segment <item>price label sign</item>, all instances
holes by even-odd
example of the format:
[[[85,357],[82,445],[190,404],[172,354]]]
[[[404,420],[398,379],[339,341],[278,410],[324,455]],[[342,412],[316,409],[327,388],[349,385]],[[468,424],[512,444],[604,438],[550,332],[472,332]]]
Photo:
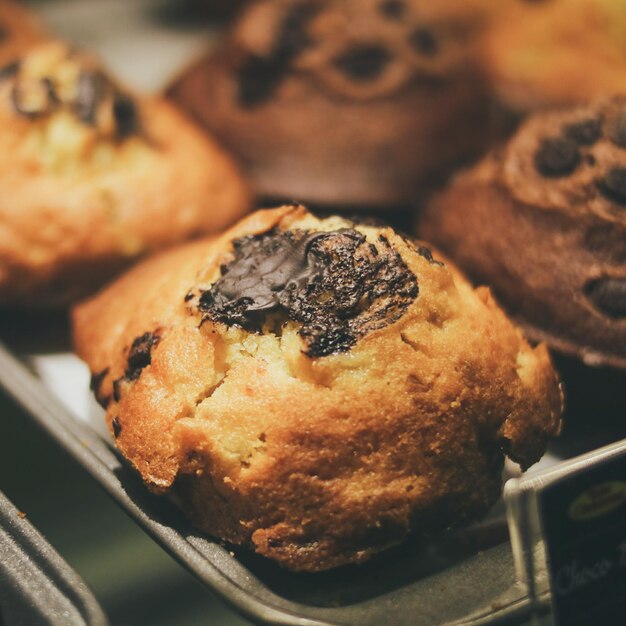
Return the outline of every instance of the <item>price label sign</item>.
[[[538,494],[553,601],[554,622],[558,626],[626,626],[626,455],[622,454],[565,476],[544,487]]]

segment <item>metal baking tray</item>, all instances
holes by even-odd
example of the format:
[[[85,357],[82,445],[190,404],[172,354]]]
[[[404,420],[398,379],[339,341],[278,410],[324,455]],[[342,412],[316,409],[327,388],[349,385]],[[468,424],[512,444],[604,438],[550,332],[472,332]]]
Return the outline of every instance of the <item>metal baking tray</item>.
[[[83,580],[79,577],[7,498],[0,491],[0,624],[15,626],[46,626],[53,624],[68,626],[107,626],[108,622],[100,606]]]
[[[240,613],[258,623],[306,626],[357,625],[361,626],[458,624],[477,626],[481,624],[517,624],[528,618],[531,608],[522,585],[517,583],[503,508],[499,506],[484,522],[441,538],[438,542],[421,543],[415,538],[366,564],[321,574],[295,574],[242,550],[234,550],[196,531],[169,500],[149,494],[134,471],[119,458],[104,430],[99,428],[101,415],[88,390],[88,373],[84,365],[70,353],[67,324],[63,316],[47,317],[4,314],[0,317],[0,384],[58,444],[76,460],[135,521],[178,561]]]

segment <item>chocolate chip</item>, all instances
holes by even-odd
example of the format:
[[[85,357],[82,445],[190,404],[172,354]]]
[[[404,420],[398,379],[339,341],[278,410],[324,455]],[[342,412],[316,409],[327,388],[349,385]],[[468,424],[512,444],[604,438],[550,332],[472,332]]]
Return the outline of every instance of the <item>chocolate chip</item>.
[[[611,120],[608,125],[607,133],[612,142],[619,147],[626,149],[626,115],[620,115]]]
[[[136,380],[140,375],[143,369],[151,364],[151,352],[154,346],[158,344],[160,337],[154,333],[147,332],[135,339],[132,344],[129,353],[127,361],[127,367],[125,371],[125,378],[128,380]]]
[[[392,58],[390,52],[382,46],[374,44],[360,44],[349,49],[334,60],[335,67],[354,80],[361,82],[371,81],[377,79],[384,71]]]
[[[137,110],[135,104],[131,98],[123,94],[116,94],[113,105],[113,112],[116,123],[117,136],[122,139],[126,138],[138,131],[138,121]]]
[[[585,294],[594,307],[606,316],[612,319],[622,319],[626,318],[626,278],[608,277],[602,277],[602,278],[592,281],[585,287]]]
[[[112,426],[114,438],[117,439],[120,435],[122,431],[122,426],[120,422],[118,417],[117,416],[112,419]]]
[[[405,16],[406,12],[406,4],[401,0],[386,0],[379,5],[379,9],[381,14],[385,17],[394,20],[401,20]]]
[[[105,92],[105,79],[101,74],[88,71],[82,71],[79,76],[78,81],[76,98],[73,104],[73,109],[80,120],[89,125],[95,125],[97,109]]]
[[[417,280],[384,236],[377,247],[368,242],[362,234],[350,228],[328,232],[293,231],[287,232],[271,231],[262,235],[246,237],[233,242],[234,259],[223,267],[221,278],[200,297],[198,307],[204,319],[244,328],[250,332],[261,333],[268,318],[290,320],[301,324],[299,333],[307,345],[305,353],[313,358],[349,350],[358,338],[373,330],[383,327],[398,319],[418,294]]]
[[[4,80],[13,76],[19,71],[20,65],[20,60],[15,60],[1,67],[0,68],[0,80]]]
[[[430,264],[444,267],[444,263],[434,259],[431,249],[421,246],[420,245],[417,249],[418,254],[427,260]]]
[[[543,139],[538,149],[535,154],[534,158],[535,166],[539,173],[545,177],[562,177],[573,173],[580,163],[581,158],[578,146],[575,142],[570,139],[559,138]]]
[[[192,291],[189,291],[184,297],[184,302],[188,302],[194,298],[194,295]]]
[[[439,48],[437,40],[430,30],[422,28],[417,28],[410,36],[409,41],[415,50],[419,53],[426,56],[433,56],[437,54]]]
[[[564,127],[564,133],[565,137],[580,145],[589,146],[594,144],[600,139],[602,132],[602,120],[590,118],[582,121],[570,124]]]
[[[22,86],[15,84],[11,92],[11,100],[15,111],[19,114],[32,119],[48,114],[57,103],[58,105],[59,100],[51,80],[46,77],[40,80],[27,85],[25,94]]]
[[[125,380],[124,376],[113,380],[113,398],[115,402],[119,402],[121,399],[122,384],[123,384]]]
[[[90,389],[94,394],[98,402],[103,408],[107,407],[110,401],[110,397],[100,397],[99,391],[103,381],[106,377],[109,372],[109,368],[105,368],[105,369],[97,373],[92,374],[90,381]]]
[[[306,30],[309,22],[322,7],[316,2],[307,0],[295,4],[289,8],[280,24],[276,41],[268,55],[262,55],[252,54],[248,56],[237,73],[238,101],[241,106],[251,108],[262,104],[271,98],[290,70],[293,60],[313,43]]]
[[[602,194],[606,198],[622,205],[626,205],[626,168],[615,168],[610,170],[604,178],[598,182],[598,186],[599,190]]]

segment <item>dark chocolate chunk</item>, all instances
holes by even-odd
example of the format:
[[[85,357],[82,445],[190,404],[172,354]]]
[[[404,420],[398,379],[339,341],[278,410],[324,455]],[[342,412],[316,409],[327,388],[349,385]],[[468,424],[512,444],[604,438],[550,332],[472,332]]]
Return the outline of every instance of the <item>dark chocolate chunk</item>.
[[[285,232],[271,231],[262,235],[245,237],[234,241],[234,259],[222,267],[220,279],[200,296],[198,307],[206,320],[238,326],[255,333],[263,333],[266,322],[280,323],[291,320],[300,324],[299,333],[307,345],[306,354],[315,358],[347,350],[362,336],[373,330],[383,327],[398,319],[418,294],[417,280],[385,238],[381,238],[378,247],[368,243],[362,234],[350,228],[329,232]]]
[[[371,81],[377,79],[384,71],[392,59],[391,53],[385,48],[376,44],[359,44],[349,49],[334,60],[334,65],[341,71],[352,79],[361,82]]]
[[[424,258],[430,263],[434,265],[440,266],[444,267],[444,263],[435,259],[434,258],[430,249],[422,246],[418,246],[417,249],[418,254]]]
[[[20,67],[20,60],[15,60],[1,67],[0,68],[0,81],[11,77],[15,75],[19,71]]]
[[[247,58],[237,73],[238,101],[240,105],[249,108],[257,106],[262,104],[271,98],[290,70],[293,60],[313,43],[306,30],[309,22],[321,8],[320,4],[310,0],[306,0],[295,4],[288,9],[279,27],[277,39],[269,54],[265,56],[252,54]]]
[[[105,92],[105,79],[101,74],[89,71],[82,71],[79,76],[78,81],[76,98],[73,104],[73,109],[80,120],[89,125],[95,125],[97,109]]]
[[[134,102],[129,96],[117,93],[114,99],[113,106],[113,112],[116,123],[117,136],[121,139],[126,138],[138,132],[138,119],[137,110]]]
[[[608,125],[607,133],[611,141],[620,148],[626,149],[626,115],[620,115],[611,120]]]
[[[35,107],[28,105],[25,99],[19,84],[15,84],[11,92],[11,100],[15,111],[19,114],[32,119],[48,114],[57,103],[58,105],[59,100],[51,80],[47,78],[44,78],[28,86],[29,89],[37,89],[41,102]]]
[[[564,177],[574,172],[580,163],[581,157],[578,146],[575,142],[570,139],[560,138],[543,139],[539,147],[534,156],[535,167],[540,174],[545,177]]]
[[[119,402],[121,398],[121,389],[122,385],[125,380],[124,376],[113,380],[113,398],[115,402]]]
[[[117,439],[120,435],[122,431],[122,426],[117,416],[115,416],[112,420],[112,425],[114,438]]]
[[[107,407],[110,401],[110,397],[102,397],[99,392],[103,381],[106,377],[109,372],[109,368],[105,368],[105,369],[97,373],[92,374],[90,381],[90,390],[94,393],[95,397],[98,402],[103,408]]]
[[[190,292],[187,292],[184,298],[184,302],[188,302],[194,298],[194,295],[192,291],[188,291]]]
[[[433,56],[437,54],[439,48],[437,40],[430,30],[423,28],[419,28],[414,30],[409,39],[410,42],[414,49],[419,53],[426,56]]]
[[[612,319],[626,319],[626,278],[614,277],[607,276],[591,281],[585,288],[585,295],[597,310],[606,316]]]
[[[158,344],[160,337],[154,333],[147,332],[135,339],[132,344],[129,353],[127,361],[127,367],[125,371],[125,378],[128,380],[136,380],[140,375],[143,369],[151,364],[151,352],[154,346]]]
[[[599,119],[590,118],[582,121],[570,124],[564,127],[564,136],[569,139],[580,145],[589,146],[595,144],[600,138],[602,134],[602,121]]]
[[[626,168],[615,168],[610,170],[604,178],[598,182],[598,187],[603,196],[610,200],[622,205],[626,205]]]
[[[380,13],[387,18],[395,20],[401,20],[405,16],[406,12],[406,4],[401,0],[386,0],[379,5]]]

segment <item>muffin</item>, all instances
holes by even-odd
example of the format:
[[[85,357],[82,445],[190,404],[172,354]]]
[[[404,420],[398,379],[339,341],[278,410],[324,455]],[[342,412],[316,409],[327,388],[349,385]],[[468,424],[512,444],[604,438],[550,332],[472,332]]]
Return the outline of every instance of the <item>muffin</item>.
[[[548,439],[560,430],[561,392],[545,346],[531,348],[494,302],[486,288],[474,290],[458,272],[422,246],[385,227],[364,226],[336,217],[317,219],[299,205],[257,212],[218,238],[191,243],[145,262],[73,311],[74,345],[93,373],[92,385],[117,446],[154,492],[172,492],[199,528],[231,544],[244,545],[292,570],[316,571],[363,561],[414,532],[423,534],[470,522],[483,515],[499,497],[504,454],[527,467],[541,457]]]
[[[487,72],[498,94],[508,105],[522,112],[586,103],[593,99],[626,93],[626,0],[552,0],[540,2],[527,0],[512,1],[489,30],[484,43],[484,61]]]
[[[546,342],[557,350],[576,356],[593,365],[626,367],[626,99],[619,97],[584,106],[533,115],[507,143],[485,158],[480,164],[458,176],[446,190],[433,199],[422,218],[419,232],[439,245],[473,277],[490,285],[503,305],[519,319],[530,336]]]
[[[45,39],[44,30],[33,15],[19,4],[5,0],[0,0],[0,78],[6,70],[5,65],[9,65],[30,48]]]
[[[255,4],[244,13],[218,49],[195,65],[170,88],[170,96],[199,120],[240,159],[251,178],[255,191],[264,197],[306,200],[324,206],[384,207],[406,203],[461,161],[479,153],[489,143],[492,130],[492,110],[480,69],[474,64],[472,50],[487,15],[497,9],[485,1],[462,2],[449,0],[435,3],[424,0],[268,0]]]
[[[95,289],[130,260],[142,254],[194,236],[223,229],[249,209],[249,198],[246,186],[230,157],[163,99],[134,97],[116,85],[92,59],[70,49],[65,43],[55,42],[37,46],[0,76],[0,301],[3,306],[59,307]]]

